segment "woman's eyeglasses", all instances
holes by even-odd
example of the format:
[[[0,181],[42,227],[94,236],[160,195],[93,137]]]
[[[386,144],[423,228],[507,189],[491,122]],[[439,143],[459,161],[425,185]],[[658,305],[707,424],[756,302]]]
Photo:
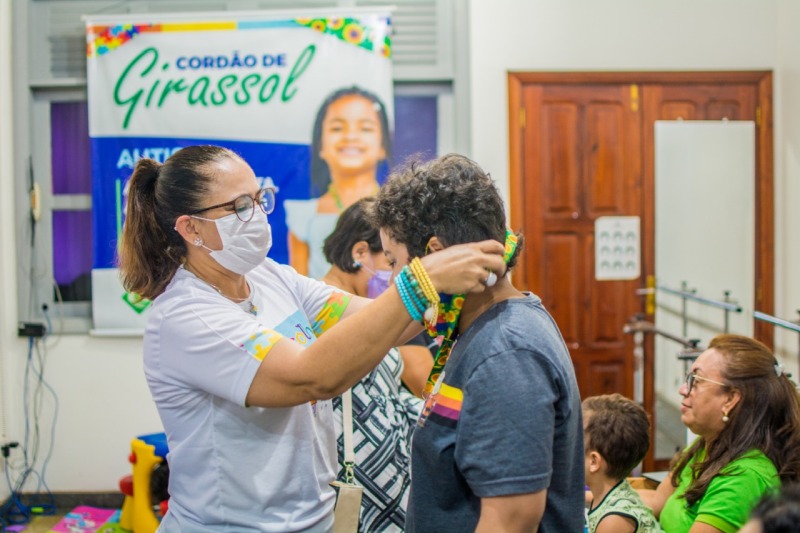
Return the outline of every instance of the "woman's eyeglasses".
[[[247,222],[251,220],[255,211],[255,205],[257,204],[265,214],[269,214],[274,210],[276,202],[275,193],[275,188],[270,186],[262,189],[253,197],[246,194],[242,195],[231,201],[204,208],[188,213],[190,215],[194,215],[214,209],[225,207],[231,207],[241,222]]]
[[[690,394],[693,389],[696,380],[705,381],[719,385],[724,387],[728,387],[728,385],[724,383],[700,376],[698,376],[695,372],[691,372],[686,375],[685,384],[687,388],[687,395]]]

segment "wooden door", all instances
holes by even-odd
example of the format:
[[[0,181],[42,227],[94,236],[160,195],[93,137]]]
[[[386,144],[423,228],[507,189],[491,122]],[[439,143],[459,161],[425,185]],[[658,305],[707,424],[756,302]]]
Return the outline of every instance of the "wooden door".
[[[523,135],[524,163],[522,189],[524,220],[522,229],[527,239],[522,267],[515,275],[515,282],[541,296],[560,328],[571,354],[582,396],[618,392],[633,398],[633,351],[630,336],[623,333],[623,325],[642,305],[635,292],[641,281],[595,281],[594,224],[599,216],[642,215],[641,132],[638,87],[629,84],[603,85],[527,85],[522,92],[526,125]]]
[[[537,292],[555,317],[569,347],[583,397],[614,391],[633,397],[633,361],[631,341],[621,330],[630,315],[646,311],[643,299],[635,295],[646,277],[655,274],[654,194],[654,121],[662,119],[711,120],[756,120],[756,177],[754,192],[756,217],[755,304],[758,310],[772,315],[774,303],[774,258],[772,106],[772,74],[763,70],[738,72],[533,72],[509,73],[510,210],[512,227],[524,230],[528,241],[513,279],[517,287]],[[641,216],[642,278],[629,282],[595,281],[593,273],[593,224],[598,215],[630,215]],[[652,337],[645,343],[643,404],[652,417],[654,409],[654,362]],[[754,336],[771,347],[773,335],[771,325],[755,320]],[[653,460],[652,449],[645,461],[646,470],[665,469],[667,464]]]

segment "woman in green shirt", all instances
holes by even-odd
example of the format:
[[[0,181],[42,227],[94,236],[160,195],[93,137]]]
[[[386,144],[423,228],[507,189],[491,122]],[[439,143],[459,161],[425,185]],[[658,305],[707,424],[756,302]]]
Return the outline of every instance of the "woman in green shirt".
[[[707,350],[698,357],[680,390],[682,421],[698,438],[680,457],[672,472],[655,491],[643,491],[642,496],[654,509],[664,530],[670,533],[734,533],[746,522],[750,510],[765,493],[784,482],[800,480],[800,402],[796,388],[768,348],[760,342],[747,337],[726,334],[715,337]]]

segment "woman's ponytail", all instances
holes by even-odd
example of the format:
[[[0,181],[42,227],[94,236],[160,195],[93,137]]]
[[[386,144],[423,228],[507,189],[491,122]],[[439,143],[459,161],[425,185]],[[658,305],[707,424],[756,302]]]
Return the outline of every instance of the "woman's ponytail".
[[[158,179],[163,165],[151,159],[141,159],[137,163],[128,184],[126,216],[118,249],[118,260],[123,285],[126,290],[144,298],[153,299],[162,292],[180,264],[185,252],[185,245],[177,233],[168,234],[158,218],[160,213],[157,204],[157,193]]]

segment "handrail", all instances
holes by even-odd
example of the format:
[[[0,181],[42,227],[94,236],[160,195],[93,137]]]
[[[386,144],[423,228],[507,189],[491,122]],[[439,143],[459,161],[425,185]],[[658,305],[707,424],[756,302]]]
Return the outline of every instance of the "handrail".
[[[737,304],[729,302],[719,301],[697,295],[694,291],[673,289],[658,284],[656,287],[660,291],[679,296],[683,298],[699,302],[711,306],[739,313],[743,312],[743,308]]]
[[[691,364],[689,354],[691,354],[691,358],[695,358],[704,350],[699,345],[700,339],[690,339],[677,336],[657,328],[655,324],[644,319],[644,314],[638,313],[631,317],[623,327],[623,333],[633,335],[634,345],[634,400],[638,402],[644,402],[644,338],[645,334],[651,333],[665,337],[683,346],[684,350],[679,353],[679,358],[684,362],[684,370],[686,370],[687,364]]]
[[[685,348],[696,348],[700,340],[680,337],[659,329],[653,324],[653,323],[643,320],[636,320],[638,321],[626,323],[623,327],[623,333],[633,333],[637,332],[654,333],[664,337],[682,345]]]
[[[760,320],[771,323],[778,326],[800,333],[800,323],[786,320],[782,319],[763,313],[759,311],[753,311],[753,317]]]

